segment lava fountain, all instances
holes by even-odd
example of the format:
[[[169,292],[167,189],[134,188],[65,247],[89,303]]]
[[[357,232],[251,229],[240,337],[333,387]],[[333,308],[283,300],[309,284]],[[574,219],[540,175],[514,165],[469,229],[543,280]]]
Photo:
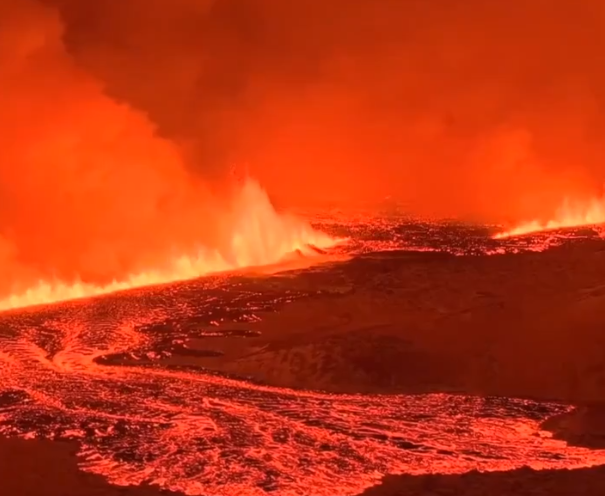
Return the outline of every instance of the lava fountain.
[[[243,268],[264,266],[281,262],[289,255],[295,253],[312,256],[318,253],[317,248],[324,249],[337,245],[339,240],[315,229],[303,219],[276,211],[266,193],[256,181],[248,178],[239,185],[230,210],[227,244],[221,248],[199,247],[192,253],[184,253],[169,260],[161,267],[129,275],[122,279],[105,284],[96,284],[79,281],[71,282],[41,280],[31,287],[22,292],[10,295],[0,301],[0,311],[96,296],[119,291],[192,279],[210,274]]]
[[[515,226],[510,229],[499,233],[494,236],[495,239],[503,239],[543,231],[577,227],[604,224],[605,222],[605,195],[599,198],[593,198],[587,201],[581,202],[574,202],[566,199],[557,211],[552,219],[547,221],[535,220],[522,223]]]

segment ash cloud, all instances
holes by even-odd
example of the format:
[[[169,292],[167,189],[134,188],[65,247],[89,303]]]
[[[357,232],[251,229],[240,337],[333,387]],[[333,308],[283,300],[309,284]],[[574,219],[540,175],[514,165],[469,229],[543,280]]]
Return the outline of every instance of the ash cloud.
[[[416,213],[498,219],[545,214],[566,195],[584,195],[599,192],[604,177],[603,104],[604,72],[601,56],[605,47],[605,15],[601,2],[564,0],[491,1],[411,0],[292,0],[152,0],[110,1],[48,0],[58,7],[66,23],[65,42],[78,63],[104,82],[109,93],[148,114],[164,136],[175,140],[187,153],[191,168],[206,178],[221,177],[232,163],[246,162],[273,193],[292,203],[376,201],[389,196],[408,205]]]

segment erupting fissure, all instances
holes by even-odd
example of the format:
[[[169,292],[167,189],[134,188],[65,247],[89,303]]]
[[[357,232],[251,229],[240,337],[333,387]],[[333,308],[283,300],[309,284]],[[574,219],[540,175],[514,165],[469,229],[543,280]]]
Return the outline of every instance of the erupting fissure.
[[[499,233],[494,236],[495,239],[501,239],[544,231],[602,224],[605,224],[605,195],[599,198],[594,198],[585,202],[573,202],[569,200],[565,200],[552,219],[547,221],[536,220],[525,222]]]
[[[289,254],[298,253],[310,256],[317,256],[319,251],[336,245],[339,240],[315,229],[303,219],[284,213],[276,212],[266,193],[257,182],[247,178],[242,184],[234,208],[228,246],[221,248],[202,247],[194,253],[184,254],[166,262],[163,268],[156,268],[134,274],[108,284],[100,285],[78,281],[72,283],[42,280],[25,291],[10,295],[0,300],[0,311],[90,297],[131,289],[193,279],[209,274],[251,267],[259,267],[282,262]]]

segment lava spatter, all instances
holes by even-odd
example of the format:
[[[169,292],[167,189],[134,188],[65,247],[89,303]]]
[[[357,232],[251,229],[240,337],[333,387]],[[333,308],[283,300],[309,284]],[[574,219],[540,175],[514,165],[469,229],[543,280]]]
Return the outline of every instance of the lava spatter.
[[[314,229],[306,220],[276,211],[265,192],[256,181],[248,178],[240,184],[231,209],[227,243],[220,248],[202,247],[194,253],[184,253],[166,262],[163,266],[150,269],[107,284],[97,284],[82,282],[49,281],[43,280],[22,292],[11,294],[0,299],[0,311],[97,296],[137,288],[193,279],[210,274],[280,263],[292,255],[315,257],[325,254],[324,250],[338,244],[340,240]]]
[[[534,220],[521,223],[494,235],[496,239],[503,239],[547,231],[575,228],[588,227],[598,225],[605,224],[605,197],[593,198],[583,202],[573,202],[569,200],[564,201],[560,208],[557,210],[552,218],[548,220]]]

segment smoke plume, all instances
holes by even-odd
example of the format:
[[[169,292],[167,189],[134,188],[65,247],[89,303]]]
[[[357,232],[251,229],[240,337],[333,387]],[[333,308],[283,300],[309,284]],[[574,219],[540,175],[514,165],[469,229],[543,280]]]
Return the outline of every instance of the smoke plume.
[[[290,0],[149,0],[111,1],[48,0],[57,4],[66,22],[66,45],[79,63],[106,83],[108,92],[149,114],[162,135],[177,141],[186,152],[193,171],[209,179],[220,178],[233,162],[246,162],[273,193],[293,203],[376,201],[388,196],[404,203],[415,213],[499,219],[549,212],[564,196],[585,195],[599,191],[604,177],[603,106],[604,70],[600,58],[605,46],[604,9],[598,0],[457,1],[445,0]]]
[[[208,213],[213,207],[210,195],[188,174],[178,147],[157,135],[154,126],[143,112],[107,96],[102,82],[88,73],[67,53],[63,40],[63,24],[58,11],[33,0],[5,0],[0,5],[0,266],[3,273],[2,290],[23,288],[40,278],[67,280],[78,278],[90,281],[106,281],[153,266],[177,252],[217,236]]]

